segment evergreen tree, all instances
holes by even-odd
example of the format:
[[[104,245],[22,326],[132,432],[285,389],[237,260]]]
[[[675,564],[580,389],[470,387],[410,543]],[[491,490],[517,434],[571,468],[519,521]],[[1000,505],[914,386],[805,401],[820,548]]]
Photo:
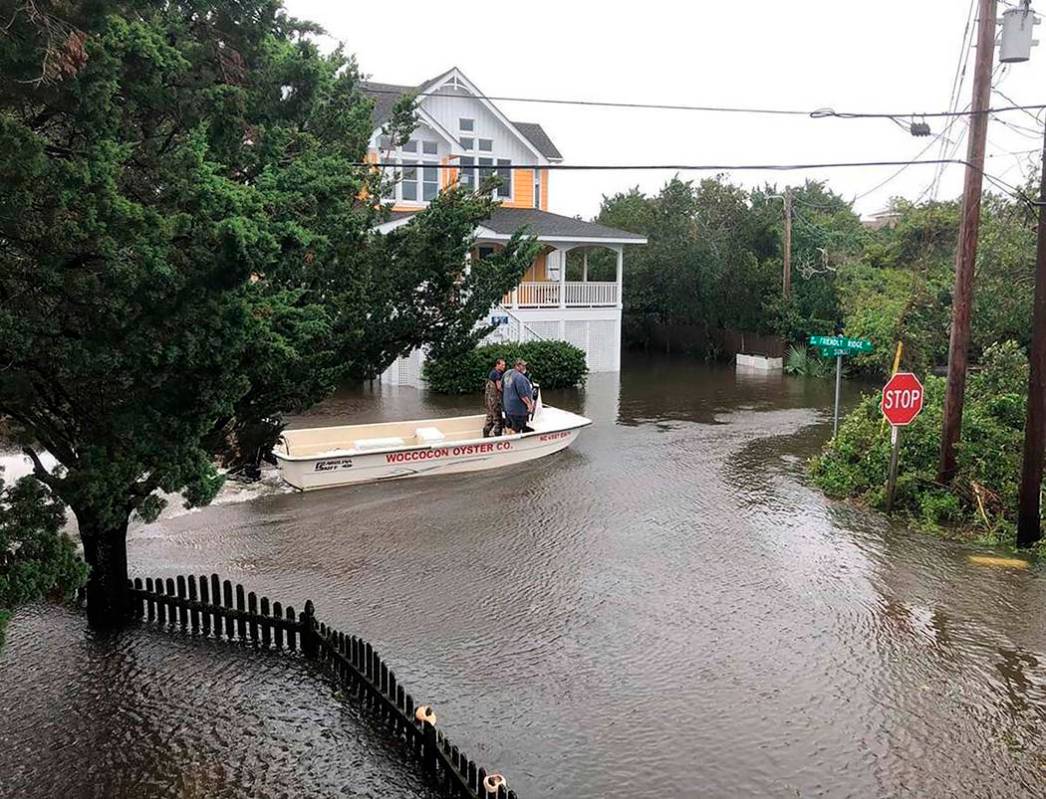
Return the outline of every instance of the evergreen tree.
[[[402,353],[427,342],[443,348],[474,335],[475,322],[518,280],[533,254],[533,241],[516,236],[499,255],[463,269],[474,229],[493,209],[488,195],[448,190],[414,221],[383,237],[372,230],[383,218],[383,176],[362,166],[372,131],[371,104],[360,92],[358,66],[339,50],[324,55],[313,42],[317,27],[287,17],[277,0],[31,0],[0,0],[0,154],[0,413],[22,428],[38,480],[74,512],[90,570],[88,612],[94,624],[118,623],[127,608],[127,526],[131,514],[153,520],[162,508],[161,492],[181,492],[189,504],[207,504],[222,483],[215,459],[238,460],[268,446],[279,431],[278,415],[314,404],[345,377],[372,378]],[[414,124],[409,101],[398,106],[387,132],[402,142]],[[38,455],[42,447],[59,461],[50,471]]]

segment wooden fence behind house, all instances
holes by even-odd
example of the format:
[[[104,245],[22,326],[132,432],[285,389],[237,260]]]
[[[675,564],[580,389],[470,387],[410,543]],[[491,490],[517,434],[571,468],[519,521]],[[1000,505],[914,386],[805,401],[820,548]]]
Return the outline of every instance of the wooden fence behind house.
[[[245,642],[263,650],[299,651],[307,658],[319,661],[339,684],[356,697],[390,728],[447,796],[474,799],[516,799],[516,794],[503,784],[491,792],[483,787],[487,773],[447,740],[435,724],[415,719],[416,702],[369,643],[315,620],[313,603],[307,600],[302,611],[269,600],[213,574],[209,577],[193,575],[162,579],[134,579],[129,586],[137,618],[168,628],[175,628],[201,635]]]
[[[703,324],[675,323],[667,324],[646,320],[626,318],[624,339],[627,344],[658,352],[697,355],[731,360],[738,354],[752,354],[776,358],[785,356],[788,342],[782,337],[770,334],[763,334],[729,328],[713,328]]]

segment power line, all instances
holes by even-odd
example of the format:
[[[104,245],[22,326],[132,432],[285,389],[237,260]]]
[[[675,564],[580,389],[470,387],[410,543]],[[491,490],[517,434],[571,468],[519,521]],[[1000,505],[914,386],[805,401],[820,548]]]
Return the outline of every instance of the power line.
[[[962,128],[961,132],[956,136],[949,151],[947,147],[944,148],[943,157],[949,159],[955,157],[961,147],[969,132],[970,126],[967,122]],[[937,171],[933,182],[930,187],[932,200],[936,200],[946,168],[946,166],[941,166]],[[950,131],[952,126],[948,126]]]
[[[1017,104],[1013,100],[998,88],[993,86],[993,90],[1004,99],[1012,104]],[[1039,125],[1041,122],[1037,115],[1033,114],[1029,111],[1024,112]]]
[[[848,112],[825,107],[811,110],[753,107],[722,106],[612,101],[475,94],[470,96],[489,101],[592,107],[746,114],[792,116],[801,116],[811,118],[865,119],[924,118],[934,118],[1006,113],[1012,111],[1046,110],[1046,103],[1003,106],[976,111],[957,111],[953,110],[922,112]],[[394,89],[368,88],[364,90],[368,94],[386,94],[400,96],[412,93]],[[413,93],[413,97],[445,96],[438,91]]]
[[[514,163],[510,165],[511,169],[562,171],[702,171],[721,172],[762,171],[796,171],[818,169],[901,166],[951,164],[961,164],[974,169],[995,186],[1016,199],[1032,203],[1036,202],[1023,194],[1020,189],[1008,184],[966,160],[952,159],[852,161],[839,162],[775,164],[682,164],[678,163],[656,164],[550,164]],[[347,165],[360,168],[402,169],[404,164],[394,161],[390,162],[384,161],[375,162],[359,161]],[[441,170],[460,170],[459,164],[443,163],[424,163],[425,168]],[[492,172],[496,167],[490,166]]]
[[[889,176],[871,188],[854,196],[854,202],[855,202],[873,193],[889,183],[901,174],[911,166],[917,163],[922,163],[917,161],[936,144],[938,140],[944,137],[946,128],[927,144],[915,157],[913,161],[905,164]]]
[[[793,203],[798,203],[805,206],[816,209],[829,210],[835,210],[838,206],[827,204],[822,204],[814,203],[793,194],[792,199]]]
[[[973,49],[972,24],[975,16],[976,0],[971,0],[965,25],[957,63],[948,105],[949,110],[958,110],[959,103],[971,54]],[[934,176],[930,183],[920,196],[920,198],[932,190],[935,199],[945,167],[941,165],[935,169]],[[950,142],[947,138],[947,134],[955,124],[956,118],[952,118],[942,133],[938,158],[948,157],[948,146]],[[969,104],[964,108],[970,108]]]
[[[1026,138],[1035,139],[1040,139],[1043,135],[1043,129],[1034,129],[1020,125],[1001,119],[996,119],[996,121]]]

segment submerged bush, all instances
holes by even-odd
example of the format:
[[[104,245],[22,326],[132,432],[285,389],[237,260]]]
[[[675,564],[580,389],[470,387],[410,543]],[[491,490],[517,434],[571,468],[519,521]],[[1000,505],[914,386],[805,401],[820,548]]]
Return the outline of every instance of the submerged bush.
[[[829,363],[806,348],[792,345],[789,350],[784,369],[786,373],[799,376],[818,377],[824,377],[830,373]]]
[[[65,507],[53,498],[48,489],[32,477],[25,477],[8,487],[0,479],[0,645],[3,640],[4,626],[12,610],[21,604],[52,595],[70,595],[85,582],[88,568],[77,554],[75,544],[64,532]]]
[[[958,450],[958,471],[951,485],[944,486],[936,482],[945,387],[944,378],[924,377],[925,401],[921,415],[901,433],[900,463],[894,506],[916,522],[927,526],[972,529],[990,543],[1006,543],[1012,539],[1017,508],[1017,493],[1023,441],[1028,366],[1024,352],[1012,341],[990,346],[984,353],[983,368],[969,377],[965,398],[962,437]],[[837,498],[855,498],[877,508],[883,507],[891,446],[889,425],[884,424],[879,407],[880,391],[865,395],[858,406],[840,422],[839,434],[810,465],[811,478],[827,495]]]
[[[588,372],[584,350],[563,341],[534,341],[520,344],[514,343],[485,345],[465,353],[426,361],[422,370],[429,388],[439,393],[454,394],[476,393],[483,390],[485,380],[497,358],[504,358],[510,369],[517,358],[523,358],[528,364],[528,373],[543,389],[571,387],[583,384]]]

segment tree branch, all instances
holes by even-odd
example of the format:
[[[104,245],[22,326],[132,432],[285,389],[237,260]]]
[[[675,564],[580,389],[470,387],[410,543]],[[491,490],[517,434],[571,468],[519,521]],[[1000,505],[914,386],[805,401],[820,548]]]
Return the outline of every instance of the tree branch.
[[[57,482],[53,475],[48,471],[33,448],[26,446],[21,451],[33,461],[33,476],[38,480],[53,489],[56,487]]]

